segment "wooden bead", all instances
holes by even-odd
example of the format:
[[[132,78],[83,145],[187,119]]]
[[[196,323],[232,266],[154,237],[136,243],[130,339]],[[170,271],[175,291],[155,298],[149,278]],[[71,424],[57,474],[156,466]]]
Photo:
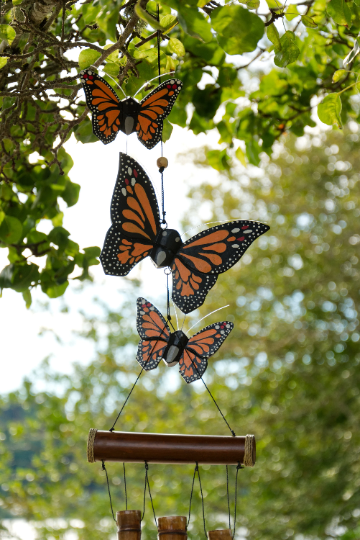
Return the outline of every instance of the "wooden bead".
[[[168,161],[166,157],[161,157],[157,159],[157,164],[158,168],[167,168],[168,166]]]

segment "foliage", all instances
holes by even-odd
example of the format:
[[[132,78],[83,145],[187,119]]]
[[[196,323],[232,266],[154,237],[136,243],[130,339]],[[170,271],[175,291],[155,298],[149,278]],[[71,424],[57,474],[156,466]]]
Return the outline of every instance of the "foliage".
[[[251,164],[259,164],[261,151],[271,155],[274,143],[287,131],[301,137],[306,126],[313,126],[314,97],[325,97],[318,111],[322,122],[338,126],[358,116],[356,52],[352,54],[351,69],[339,78],[331,79],[353,47],[360,29],[358,1],[330,0],[311,0],[299,5],[283,5],[279,0],[268,0],[269,13],[262,15],[257,14],[258,0],[246,0],[241,4],[198,1],[159,0],[159,22],[157,2],[140,0],[135,8],[136,0],[98,0],[94,2],[16,0],[2,3],[2,23],[0,27],[0,105],[2,109],[0,125],[0,177],[3,186],[0,199],[0,219],[3,223],[0,235],[0,246],[9,250],[9,265],[2,274],[0,286],[23,292],[29,301],[31,288],[39,285],[51,297],[63,293],[76,265],[83,269],[82,277],[88,277],[87,267],[95,262],[95,247],[89,256],[73,243],[69,249],[59,249],[51,242],[51,255],[47,254],[44,272],[34,261],[43,256],[43,249],[38,249],[43,222],[51,222],[54,229],[62,226],[62,215],[58,209],[59,198],[64,197],[68,205],[75,204],[78,190],[68,178],[69,160],[61,147],[72,134],[84,144],[95,140],[78,75],[79,69],[92,65],[103,70],[112,86],[117,81],[129,96],[148,83],[146,92],[157,83],[149,81],[157,75],[156,29],[161,32],[160,73],[174,72],[184,81],[184,88],[165,126],[165,139],[170,137],[173,122],[196,133],[217,129],[220,143],[226,143],[224,162],[228,160],[228,151],[240,140],[245,142],[245,152],[241,159]],[[250,74],[260,79],[256,91],[247,83]],[[253,51],[246,59],[239,59],[240,54]],[[78,61],[74,60],[74,50],[79,51]],[[254,63],[260,57],[268,63]],[[272,57],[277,67],[271,68]]]
[[[240,168],[235,160],[224,162],[222,152],[212,153],[213,165],[222,172],[218,184],[204,185],[191,194],[195,211],[187,213],[198,223],[198,214],[207,208],[209,221],[228,219],[261,219],[272,225],[269,232],[258,240],[238,265],[220,277],[197,318],[227,303],[231,307],[206,319],[209,324],[226,315],[236,326],[217,355],[210,360],[205,379],[236,434],[256,433],[258,460],[254,468],[239,472],[238,524],[248,529],[248,537],[266,540],[306,537],[313,540],[339,536],[346,529],[344,540],[357,538],[360,502],[359,475],[359,401],[360,397],[359,256],[360,177],[355,168],[360,158],[358,133],[344,137],[337,132],[300,140],[297,148],[294,138],[289,139],[285,148],[276,146],[274,161],[263,162],[264,171]],[[26,382],[20,391],[2,397],[2,427],[1,500],[3,514],[35,520],[40,538],[63,538],[70,529],[81,539],[102,539],[114,534],[104,474],[99,464],[86,464],[85,442],[89,428],[109,429],[140,369],[136,363],[135,304],[138,288],[129,289],[128,303],[113,311],[104,311],[103,318],[86,318],[83,338],[92,341],[97,354],[88,367],[76,366],[72,376],[57,376],[45,365],[33,384]],[[178,376],[179,387],[172,390],[168,377],[169,369],[162,365],[153,373],[144,373],[116,427],[121,430],[215,434],[230,435],[225,425],[201,383],[187,386]],[[150,483],[157,515],[187,515],[193,467],[150,465]],[[226,476],[224,467],[201,467],[207,528],[227,527]],[[141,464],[126,466],[130,508],[142,508],[144,470]],[[107,464],[115,511],[125,507],[121,464]],[[203,535],[199,489],[196,485],[190,537]],[[147,501],[144,539],[156,535],[150,508]],[[234,467],[229,468],[232,511],[234,502]],[[208,168],[206,153],[190,157]],[[67,520],[57,523],[50,520],[61,516]],[[46,391],[35,389],[40,382]]]

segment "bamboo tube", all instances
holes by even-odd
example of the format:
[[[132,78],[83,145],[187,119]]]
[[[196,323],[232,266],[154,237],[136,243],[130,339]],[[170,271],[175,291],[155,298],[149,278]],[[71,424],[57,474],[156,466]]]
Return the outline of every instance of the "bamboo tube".
[[[141,512],[138,510],[126,510],[124,511],[120,511],[116,513],[116,519],[118,527],[118,540],[141,540]]]
[[[224,529],[222,530],[218,530],[208,531],[208,540],[232,540],[232,534],[230,529]]]
[[[158,517],[158,540],[187,540],[187,518],[183,516],[169,516],[165,517]]]
[[[135,433],[102,431],[90,428],[87,451],[89,462],[103,461],[126,462],[141,463],[139,462],[182,464],[186,463],[213,464],[236,464],[240,463],[246,466],[254,466],[256,459],[256,445],[254,435],[239,436],[239,437],[185,435],[169,434]]]

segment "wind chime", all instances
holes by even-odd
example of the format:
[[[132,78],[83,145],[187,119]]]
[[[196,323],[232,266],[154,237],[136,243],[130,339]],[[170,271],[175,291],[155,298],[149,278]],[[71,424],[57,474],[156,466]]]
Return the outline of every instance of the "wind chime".
[[[168,228],[164,202],[164,171],[169,163],[163,155],[162,133],[164,120],[169,114],[183,86],[180,80],[172,78],[161,83],[160,64],[160,31],[157,35],[159,85],[139,102],[133,96],[120,100],[110,85],[92,69],[81,71],[81,78],[87,105],[92,113],[93,133],[105,144],[112,142],[120,130],[127,136],[136,132],[139,141],[149,150],[161,142],[161,156],[157,161],[161,178],[161,215],[152,182],[140,164],[126,153],[120,153],[119,169],[111,203],[111,226],[107,233],[100,258],[105,274],[115,276],[126,276],[140,260],[150,257],[156,268],[163,268],[167,278],[167,314],[165,319],[156,307],[144,298],[138,298],[136,324],[140,339],[136,359],[141,366],[141,370],[111,428],[107,431],[89,429],[87,453],[89,463],[101,462],[106,476],[112,516],[118,526],[118,540],[141,540],[141,524],[145,511],[127,510],[125,463],[145,463],[144,503],[146,490],[148,490],[160,540],[184,540],[187,536],[195,478],[198,477],[202,502],[205,535],[211,540],[229,540],[235,536],[237,484],[239,468],[255,466],[256,446],[254,435],[236,436],[203,378],[210,357],[216,353],[233,328],[232,322],[222,321],[209,325],[189,338],[182,330],[174,328],[171,321],[169,277],[172,276],[172,301],[186,315],[201,306],[220,275],[236,264],[254,240],[267,231],[269,226],[255,221],[237,220],[224,223],[201,232],[184,242],[176,230]],[[207,436],[116,432],[115,427],[142,373],[156,368],[162,359],[169,366],[179,365],[180,374],[186,383],[201,380],[228,428],[232,436]],[[189,517],[180,516],[160,517],[156,519],[148,475],[149,463],[174,464],[195,464],[190,500]],[[229,498],[228,465],[236,465],[234,530],[231,532],[229,511],[229,528],[206,533],[204,503],[199,464],[220,464],[226,466],[228,503]],[[124,472],[126,510],[114,514],[105,462],[123,462]]]

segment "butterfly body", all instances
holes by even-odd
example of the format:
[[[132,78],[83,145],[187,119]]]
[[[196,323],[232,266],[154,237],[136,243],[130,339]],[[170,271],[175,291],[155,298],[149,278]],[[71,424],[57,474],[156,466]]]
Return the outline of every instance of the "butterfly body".
[[[112,142],[120,131],[127,135],[136,132],[141,143],[149,149],[153,148],[161,139],[163,126],[163,121],[170,113],[176,99],[182,87],[182,82],[176,78],[164,82],[151,92],[140,102],[130,96],[121,101],[112,88],[106,81],[91,70],[87,69],[81,72],[81,80],[85,93],[87,105],[92,113],[93,133],[105,144]]]
[[[156,238],[154,247],[151,252],[150,256],[154,264],[157,268],[161,268],[170,266],[173,262],[174,258],[179,250],[183,244],[181,240],[180,234],[176,230],[170,229],[166,229],[159,232]]]
[[[187,344],[189,340],[185,333],[180,330],[171,333],[167,343],[167,345],[162,355],[162,359],[166,365],[170,367],[175,365],[179,362]],[[158,338],[152,338],[156,340]]]
[[[140,261],[149,256],[158,268],[169,266],[172,274],[172,297],[176,305],[185,313],[189,313],[202,305],[208,292],[215,284],[219,275],[233,266],[242,256],[255,239],[266,232],[270,227],[259,222],[247,220],[238,220],[224,223],[201,232],[183,243],[177,231],[172,229],[162,230],[158,205],[154,189],[148,176],[139,164],[127,154],[120,154],[120,165],[111,205],[111,217],[112,225],[107,233],[100,259],[106,275],[125,276]]]
[[[120,122],[119,129],[127,135],[136,132],[137,118],[141,108],[140,104],[135,99],[131,97],[126,98],[119,103],[123,106],[120,109],[120,114],[119,118]]]
[[[190,338],[181,330],[171,332],[168,325],[157,308],[144,298],[137,298],[137,329],[141,339],[138,346],[137,361],[147,371],[155,369],[162,359],[169,367],[179,364],[179,370],[181,375],[188,384],[201,378],[207,367],[207,361],[219,348],[233,328],[233,324],[227,321],[211,324]]]

